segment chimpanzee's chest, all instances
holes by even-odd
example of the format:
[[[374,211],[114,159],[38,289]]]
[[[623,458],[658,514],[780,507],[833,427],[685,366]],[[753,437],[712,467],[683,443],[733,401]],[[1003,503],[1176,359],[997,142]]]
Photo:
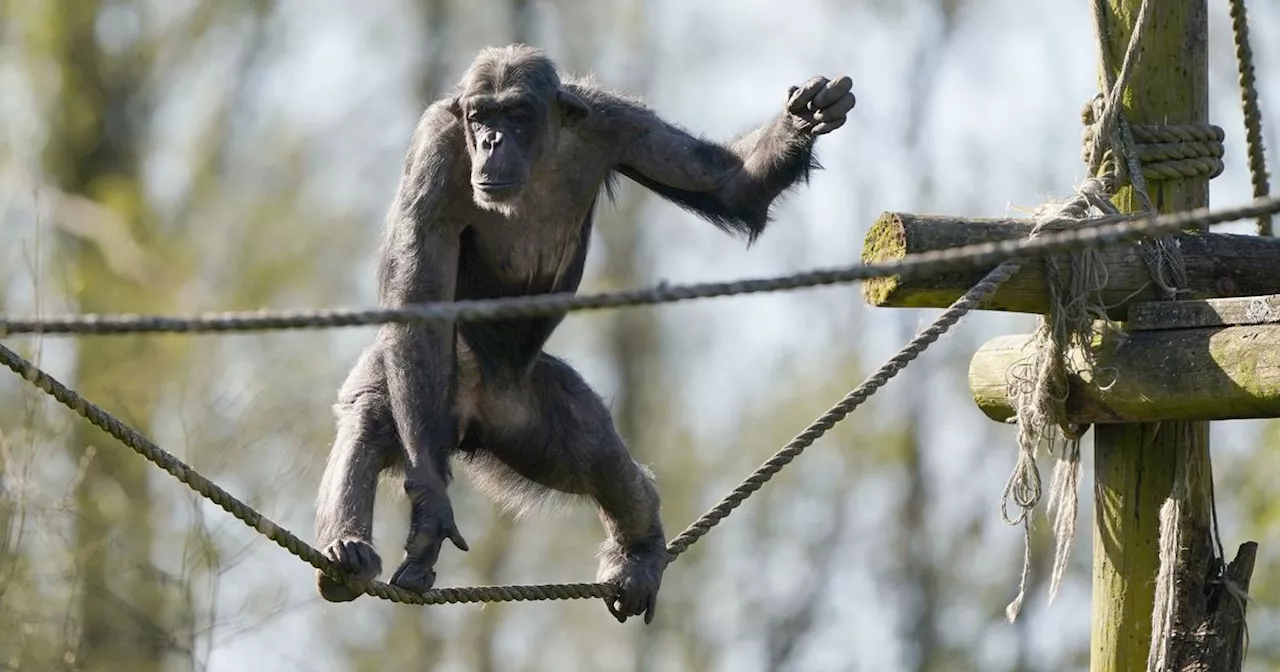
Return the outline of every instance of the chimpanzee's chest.
[[[555,226],[513,218],[470,226],[462,234],[455,296],[459,299],[480,299],[575,291],[580,283],[591,229],[591,216],[589,211],[579,222],[561,221]],[[482,376],[487,380],[520,375],[527,371],[563,316],[555,314],[528,318],[461,323],[458,333],[477,358]]]
[[[590,236],[592,206],[565,208],[567,212],[540,212],[536,205],[532,204],[516,217],[487,216],[479,218],[464,230],[461,238],[456,297],[464,299],[477,299],[571,291],[576,290],[580,281]]]
[[[464,299],[492,298],[575,290],[580,280],[586,249],[586,241],[573,226],[570,231],[543,231],[541,236],[530,230],[520,230],[519,225],[512,225],[510,231],[498,232],[479,227],[469,227],[462,235],[458,272],[457,297]]]
[[[518,296],[555,292],[574,292],[581,279],[590,229],[589,219],[578,229],[567,232],[541,230],[542,236],[533,228],[522,230],[515,227],[505,233],[482,227],[469,227],[462,235],[456,296],[461,300]],[[484,379],[494,381],[524,375],[562,319],[562,315],[543,315],[518,319],[462,323],[458,328],[458,334],[475,355]],[[517,227],[515,221],[508,220],[505,224]]]

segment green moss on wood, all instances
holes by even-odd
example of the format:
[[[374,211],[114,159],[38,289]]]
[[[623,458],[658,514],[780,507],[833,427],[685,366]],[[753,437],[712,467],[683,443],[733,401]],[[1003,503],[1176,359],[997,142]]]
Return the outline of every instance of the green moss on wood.
[[[865,264],[882,263],[901,259],[906,256],[908,248],[904,225],[896,213],[884,212],[870,228],[864,239],[861,261]],[[865,301],[871,305],[882,305],[895,290],[901,280],[896,276],[868,280],[862,284],[862,292]]]

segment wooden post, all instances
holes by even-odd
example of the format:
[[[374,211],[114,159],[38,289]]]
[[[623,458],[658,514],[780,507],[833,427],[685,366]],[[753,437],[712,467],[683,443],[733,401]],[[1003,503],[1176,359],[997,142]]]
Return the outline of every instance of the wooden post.
[[[1176,460],[1184,460],[1191,486],[1182,522],[1185,544],[1182,556],[1191,563],[1178,576],[1180,595],[1201,594],[1211,552],[1208,500],[1210,472],[1208,422],[1172,422],[1148,424],[1108,424],[1095,426],[1095,494],[1092,633],[1090,665],[1092,672],[1130,672],[1145,670],[1151,638],[1154,580],[1158,570],[1159,510],[1173,487]],[[1207,0],[1146,0],[1154,4],[1130,87],[1123,95],[1124,115],[1133,124],[1187,124],[1208,122]],[[1142,0],[1107,0],[1101,42],[1118,69],[1136,22]],[[1208,179],[1150,181],[1147,187],[1153,203],[1163,212],[1187,210],[1208,205]],[[1136,211],[1139,205],[1131,187],[1124,188],[1114,200],[1123,211]]]

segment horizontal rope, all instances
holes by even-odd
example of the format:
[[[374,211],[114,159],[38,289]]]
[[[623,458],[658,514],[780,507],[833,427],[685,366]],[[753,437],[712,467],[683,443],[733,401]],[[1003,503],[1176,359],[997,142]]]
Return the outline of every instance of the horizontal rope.
[[[536,317],[570,312],[677,302],[689,300],[832,285],[890,276],[914,277],[948,270],[998,264],[1006,259],[1108,246],[1137,239],[1172,234],[1188,229],[1280,212],[1280,198],[1268,197],[1240,206],[1218,210],[1200,209],[1157,216],[1149,214],[1130,214],[1099,217],[1071,230],[1049,232],[1032,239],[992,242],[909,255],[896,261],[813,271],[772,278],[676,286],[661,285],[657,287],[591,295],[565,293],[467,301],[429,303],[396,308],[297,310],[267,310],[172,316],[125,314],[72,314],[39,317],[0,315],[0,337],[15,334],[64,334],[97,335],[133,333],[209,333],[362,326],[387,323],[478,321]]]

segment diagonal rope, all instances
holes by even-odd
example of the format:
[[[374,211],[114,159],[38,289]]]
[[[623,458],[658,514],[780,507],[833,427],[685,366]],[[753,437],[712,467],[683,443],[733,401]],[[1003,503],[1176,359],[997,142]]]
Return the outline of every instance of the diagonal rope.
[[[674,558],[686,550],[805,450],[888,382],[964,316],[993,294],[1005,282],[1019,271],[1025,262],[1018,259],[1011,259],[999,265],[954,303],[928,327],[922,331],[870,377],[814,422],[749,476],[724,498],[668,544],[669,556]]]
[[[1249,29],[1245,0],[1229,0],[1230,12],[1238,69],[1238,78],[1246,133],[1245,140],[1254,198],[1260,198],[1269,194],[1269,188],[1262,134],[1262,119],[1253,63],[1253,56],[1249,38]],[[1260,236],[1273,236],[1272,219],[1270,214],[1258,216],[1257,231]]]
[[[0,313],[0,336],[19,334],[59,335],[63,334],[94,335],[137,333],[211,333],[362,326],[385,323],[471,321],[496,320],[545,316],[569,312],[651,305],[699,299],[833,285],[889,276],[918,277],[949,270],[998,264],[1010,258],[1039,256],[1131,242],[1142,238],[1180,233],[1188,229],[1280,212],[1280,197],[1266,197],[1245,205],[1213,211],[1204,208],[1158,216],[1140,213],[1096,217],[1071,230],[1048,232],[1035,238],[984,243],[909,255],[894,261],[804,272],[780,277],[638,289],[590,295],[556,294],[420,304],[394,308],[347,308],[312,310],[266,310],[173,316],[125,314],[76,314],[49,316],[14,316]]]

